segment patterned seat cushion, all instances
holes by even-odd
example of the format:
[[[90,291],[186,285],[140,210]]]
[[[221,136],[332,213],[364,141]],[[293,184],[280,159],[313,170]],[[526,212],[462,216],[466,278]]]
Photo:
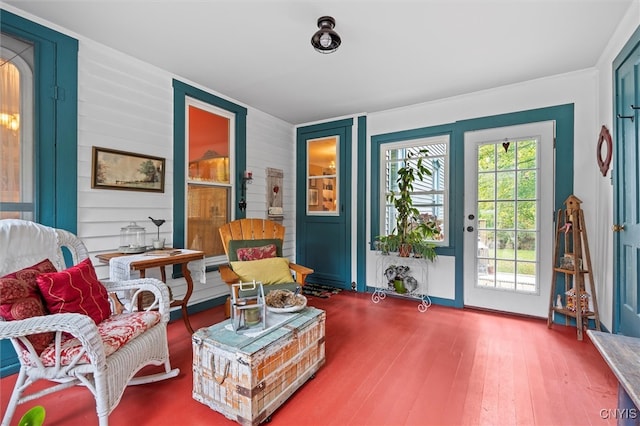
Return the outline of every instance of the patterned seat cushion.
[[[97,325],[104,347],[106,358],[128,342],[160,322],[161,314],[156,311],[144,311],[142,312],[124,313],[108,318]],[[81,353],[82,347],[78,339],[71,336],[64,337],[61,346],[61,365],[69,365],[77,355]],[[55,366],[55,343],[51,343],[39,356],[44,365],[48,367]],[[90,362],[86,353],[80,359],[79,364],[86,364]],[[23,360],[29,364],[33,365],[28,359],[28,352],[23,351],[21,356]]]

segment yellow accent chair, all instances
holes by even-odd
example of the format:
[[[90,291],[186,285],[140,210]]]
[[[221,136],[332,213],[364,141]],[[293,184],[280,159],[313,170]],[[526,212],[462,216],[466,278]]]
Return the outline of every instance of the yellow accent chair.
[[[256,280],[262,282],[266,293],[274,289],[294,289],[298,286],[304,286],[307,276],[313,273],[313,269],[290,262],[282,254],[285,232],[285,227],[277,222],[256,218],[247,218],[233,221],[221,226],[219,230],[223,245],[229,264],[219,266],[219,272],[223,281],[229,285],[231,292],[232,284]],[[263,253],[268,253],[267,257],[254,260],[250,256],[257,253],[259,257]],[[226,315],[230,315],[230,297],[226,304]]]

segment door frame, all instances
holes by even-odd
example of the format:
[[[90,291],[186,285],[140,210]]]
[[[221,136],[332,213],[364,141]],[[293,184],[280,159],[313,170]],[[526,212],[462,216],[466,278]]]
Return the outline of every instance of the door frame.
[[[464,206],[464,133],[498,127],[505,127],[542,121],[556,121],[556,136],[555,141],[556,159],[563,159],[555,162],[555,182],[554,187],[555,195],[553,203],[554,211],[547,213],[555,216],[555,211],[561,208],[567,197],[573,193],[574,183],[574,103],[561,105],[460,121],[455,123],[452,151],[452,179],[456,182],[451,188],[452,193],[450,197],[453,206]],[[451,236],[455,251],[455,298],[454,307],[464,307],[464,235],[462,231],[464,224],[464,211],[458,207],[453,218],[454,226],[458,231]],[[564,322],[564,316],[556,315],[556,322]]]
[[[341,204],[338,208],[339,214],[335,216],[330,216],[330,221],[344,221],[345,243],[343,266],[340,274],[344,274],[345,282],[341,288],[351,288],[351,283],[354,277],[352,265],[352,213],[353,209],[352,202],[352,189],[351,180],[353,176],[352,168],[348,165],[352,164],[353,132],[354,118],[346,119],[306,126],[298,127],[296,131],[296,255],[296,262],[312,267],[312,262],[307,261],[307,250],[302,237],[307,231],[307,217],[320,218],[325,217],[319,215],[308,216],[306,206],[307,199],[306,188],[306,158],[301,158],[299,148],[301,144],[307,140],[334,136],[339,136],[338,170],[340,174],[338,178]],[[313,273],[309,278],[313,280]]]
[[[636,49],[640,49],[640,27],[638,27],[623,47],[612,63],[612,82],[614,90],[612,94],[613,116],[613,136],[614,144],[613,149],[614,153],[621,152],[620,147],[622,136],[618,126],[617,118],[618,114],[623,115],[628,115],[629,111],[620,111],[617,100],[618,86],[618,70],[629,57],[633,54]],[[621,326],[621,316],[622,310],[620,278],[625,275],[621,273],[621,265],[619,261],[621,254],[619,249],[620,239],[619,233],[614,233],[613,238],[613,308],[612,329],[614,333],[619,333]],[[623,168],[619,167],[620,156],[614,154],[614,166],[612,170],[613,192],[613,219],[614,223],[621,223],[617,207],[621,202],[617,189],[619,180],[623,178],[617,172]],[[640,282],[637,289],[640,291]]]
[[[546,215],[553,207],[553,198],[544,195],[546,191],[553,191],[555,183],[553,173],[549,177],[547,171],[554,170],[556,161],[553,143],[555,131],[555,121],[537,121],[530,123],[486,129],[469,133],[465,139],[468,144],[465,148],[465,156],[474,158],[475,164],[467,164],[466,171],[470,172],[465,178],[465,196],[475,205],[467,205],[466,200],[463,209],[465,214],[475,214],[475,219],[465,220],[464,229],[470,225],[476,229],[470,232],[465,230],[463,234],[465,256],[474,256],[465,262],[465,306],[477,307],[545,318],[548,314],[549,292],[551,288],[553,260],[551,247],[554,241],[554,215]],[[477,287],[477,238],[469,239],[478,236],[477,198],[474,190],[466,191],[468,183],[477,188],[477,150],[480,145],[499,145],[507,134],[510,140],[521,140],[528,137],[539,138],[537,152],[538,184],[539,198],[536,215],[538,238],[536,246],[536,279],[538,286],[536,293],[526,293],[487,287]],[[474,182],[466,182],[473,175]],[[471,295],[475,299],[469,301]]]

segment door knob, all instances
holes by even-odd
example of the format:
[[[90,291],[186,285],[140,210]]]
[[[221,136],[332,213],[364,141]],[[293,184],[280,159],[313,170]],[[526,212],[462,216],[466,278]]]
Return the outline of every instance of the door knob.
[[[625,228],[625,226],[623,225],[615,224],[612,226],[612,230],[615,232],[619,232],[624,230]]]

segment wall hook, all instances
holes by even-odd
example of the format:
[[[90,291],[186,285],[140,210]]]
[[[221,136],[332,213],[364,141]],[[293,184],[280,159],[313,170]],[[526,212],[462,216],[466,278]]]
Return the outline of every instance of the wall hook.
[[[617,116],[618,118],[625,119],[631,119],[632,123],[634,120],[634,116],[622,116],[622,115],[618,113]]]
[[[636,110],[640,109],[640,106],[636,106],[632,104],[631,106],[630,104],[631,109]]]

